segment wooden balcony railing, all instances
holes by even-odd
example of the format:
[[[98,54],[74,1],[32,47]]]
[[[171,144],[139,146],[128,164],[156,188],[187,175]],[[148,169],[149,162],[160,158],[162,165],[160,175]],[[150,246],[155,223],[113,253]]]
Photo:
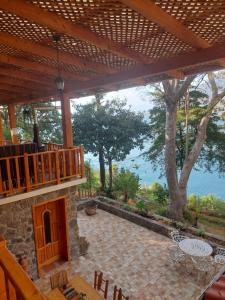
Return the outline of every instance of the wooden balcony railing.
[[[0,140],[0,146],[3,146],[12,144],[12,141],[8,140]]]
[[[45,146],[45,150],[48,151],[53,151],[63,149],[63,144],[51,143],[43,143]]]
[[[44,296],[40,293],[34,284],[25,272],[17,262],[9,251],[6,247],[5,241],[0,237],[0,299],[9,300],[45,300]]]
[[[39,152],[15,156],[0,158],[0,194],[7,195],[24,191],[28,192],[34,189],[50,184],[58,184],[67,179],[74,178],[80,178],[84,177],[84,153],[83,146],[82,146],[54,151]]]

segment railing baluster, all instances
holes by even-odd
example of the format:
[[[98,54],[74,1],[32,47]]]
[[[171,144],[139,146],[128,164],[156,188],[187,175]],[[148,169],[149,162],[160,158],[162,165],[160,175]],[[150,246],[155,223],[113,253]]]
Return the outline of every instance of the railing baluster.
[[[41,174],[42,178],[42,183],[45,183],[46,181],[45,175],[44,160],[43,154],[41,153],[40,157],[41,155],[41,170],[42,176]]]
[[[69,175],[72,176],[73,175],[72,168],[72,150],[71,148],[68,152],[69,160]]]
[[[19,168],[18,157],[15,157],[15,161],[16,175],[16,182],[17,180],[16,184],[17,182],[16,186],[17,184],[17,188],[19,191],[21,187],[20,182],[20,175]]]
[[[53,176],[52,171],[52,164],[51,157],[51,153],[48,153],[48,158],[49,162],[48,160],[49,170],[49,181],[52,180],[52,174]]]
[[[31,187],[30,180],[29,163],[28,158],[28,154],[26,153],[24,153],[24,167],[25,173],[26,189],[28,191],[30,191]]]
[[[66,169],[66,162],[65,155],[65,151],[62,151],[62,161],[63,173],[63,177],[66,177],[67,176]]]
[[[10,161],[8,157],[6,160],[7,175],[8,181],[8,187],[9,193],[12,193],[13,191],[12,181],[11,174],[10,165]]]
[[[2,174],[2,165],[0,165],[0,192],[3,192],[3,187]]]
[[[33,173],[34,177],[34,183],[35,185],[38,184],[38,172],[37,161],[37,157],[36,155],[32,155],[33,168],[34,174]]]
[[[59,151],[55,151],[55,156],[56,170],[56,176],[57,184],[61,183],[60,182],[60,170],[59,155]]]

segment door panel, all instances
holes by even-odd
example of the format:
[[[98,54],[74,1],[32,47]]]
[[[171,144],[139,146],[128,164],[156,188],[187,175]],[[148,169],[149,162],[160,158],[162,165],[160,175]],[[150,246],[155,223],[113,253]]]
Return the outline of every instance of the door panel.
[[[46,202],[43,204],[33,206],[33,218],[35,238],[36,249],[38,265],[39,270],[42,266],[47,265],[61,258],[64,259],[69,255],[65,256],[65,251],[67,254],[67,236],[65,210],[65,199],[58,199],[60,200]]]

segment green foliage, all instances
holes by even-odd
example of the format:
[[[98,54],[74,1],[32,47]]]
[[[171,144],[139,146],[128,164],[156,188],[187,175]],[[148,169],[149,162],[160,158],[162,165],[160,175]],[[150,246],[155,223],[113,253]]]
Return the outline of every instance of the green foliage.
[[[201,237],[204,237],[205,236],[205,232],[204,229],[200,228],[198,230],[197,228],[196,234]]]
[[[86,189],[92,189],[96,190],[99,189],[100,184],[99,181],[99,177],[98,172],[95,171],[91,166],[90,162],[86,161],[85,162],[85,175],[87,179],[87,182],[79,186]]]
[[[134,207],[128,204],[124,204],[123,207],[124,210],[132,212],[134,209]]]
[[[19,129],[19,135],[22,140],[28,140],[33,141],[33,133],[34,113],[36,114],[38,123],[39,131],[40,138],[42,142],[49,142],[62,143],[62,130],[61,115],[59,110],[54,106],[52,102],[45,103],[34,103],[30,105],[18,105],[16,110],[17,120],[17,125]],[[36,107],[40,107],[43,109],[36,109]],[[26,114],[23,114],[25,110]]]
[[[155,214],[165,217],[168,217],[168,212],[167,207],[159,207],[155,210]]]
[[[198,132],[198,126],[201,119],[206,113],[206,111],[209,100],[205,86],[200,84],[197,87],[193,84],[189,89],[189,93],[188,126],[188,130],[186,127],[186,118],[185,105],[186,95],[178,101],[177,113],[176,149],[176,161],[178,170],[182,170],[187,148],[189,153],[193,146]],[[215,110],[211,115],[207,128],[206,134],[207,138],[201,150],[198,160],[198,166],[207,171],[211,172],[216,170],[222,174],[225,172],[225,121],[224,114],[222,114],[220,110],[224,111],[224,107],[219,110]],[[165,138],[166,106],[164,99],[165,95],[161,84],[156,84],[153,92],[150,93],[153,100],[154,105],[150,112],[149,119],[150,127],[149,132],[149,137],[151,141],[151,148],[146,152],[146,156],[150,161],[155,169],[161,168],[162,176],[165,172],[164,152]]]
[[[122,194],[125,202],[130,198],[135,198],[137,192],[140,186],[139,183],[139,177],[134,173],[133,173],[126,169],[122,168],[121,169],[121,170],[115,174],[113,181],[113,190]]]
[[[147,214],[148,210],[146,204],[144,200],[139,200],[135,205],[135,206],[140,214],[145,215]]]
[[[151,201],[153,201],[157,203],[162,206],[167,205],[168,201],[168,197],[169,197],[167,188],[165,187],[167,186],[163,186],[157,182],[153,182],[149,187],[142,187],[140,193],[140,194]]]
[[[137,147],[142,148],[145,137],[148,131],[148,126],[144,119],[144,114],[134,112],[127,108],[127,102],[119,99],[115,99],[111,101],[100,102],[96,100],[88,104],[75,106],[75,112],[73,116],[73,124],[76,143],[83,144],[86,151],[91,153],[95,156],[99,156],[100,151],[103,152],[103,163],[105,163],[112,167],[112,162],[124,160],[133,148]],[[110,175],[110,189],[112,181]]]
[[[225,211],[225,201],[219,198],[214,195],[210,194],[202,196],[201,197],[194,194],[191,194],[188,198],[188,207],[193,210],[199,212],[205,209],[207,211],[214,211],[219,213],[221,211]]]

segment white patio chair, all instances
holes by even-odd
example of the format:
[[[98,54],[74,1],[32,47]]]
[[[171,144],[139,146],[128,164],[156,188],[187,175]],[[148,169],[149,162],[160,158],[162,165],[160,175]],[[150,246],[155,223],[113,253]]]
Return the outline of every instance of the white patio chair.
[[[180,231],[175,230],[170,233],[170,234],[173,241],[177,244],[180,244],[178,243],[187,237],[182,235],[178,232]]]
[[[207,277],[211,280],[215,272],[215,268],[214,259],[210,256],[211,257],[206,256],[208,257],[191,257],[193,264],[197,272],[197,281],[200,282],[200,279],[203,279],[205,284]]]
[[[216,264],[218,264],[225,265],[225,249],[223,248],[218,247],[216,250],[216,255],[214,256],[214,260]]]
[[[169,252],[170,258],[175,265],[185,263],[185,254],[175,245],[171,245],[169,248]]]

